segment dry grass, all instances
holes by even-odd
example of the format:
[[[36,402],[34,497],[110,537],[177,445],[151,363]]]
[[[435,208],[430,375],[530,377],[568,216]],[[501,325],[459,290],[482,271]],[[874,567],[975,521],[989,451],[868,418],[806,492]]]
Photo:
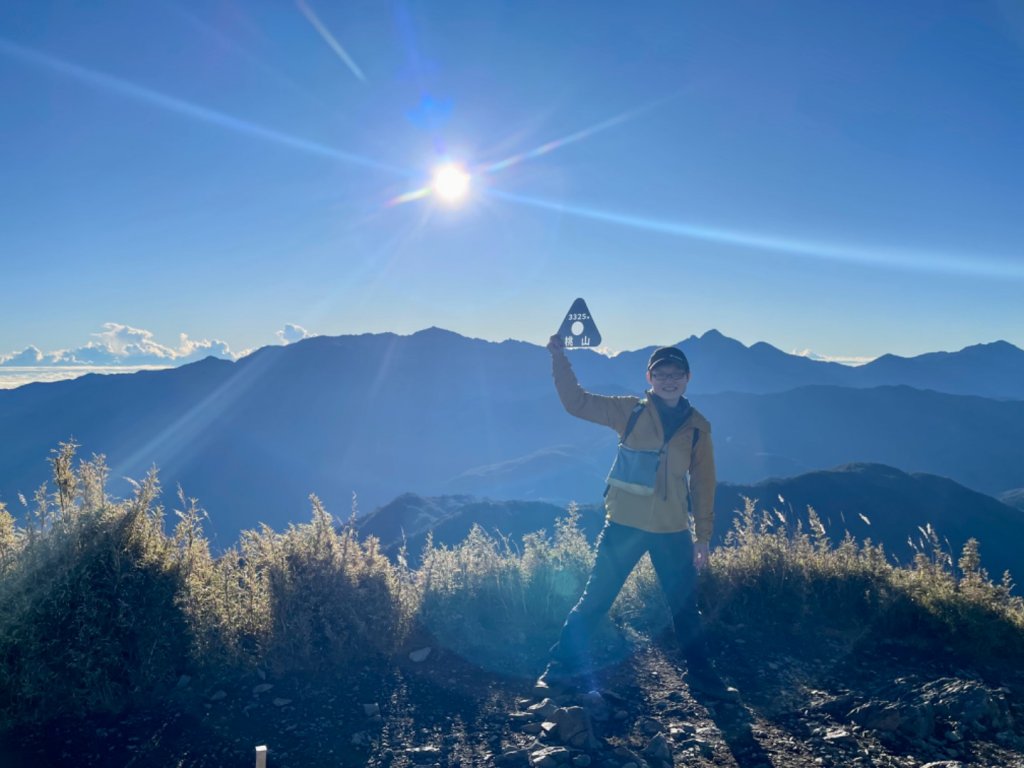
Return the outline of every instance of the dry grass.
[[[812,508],[809,512],[809,532],[798,525],[793,533],[786,528],[784,516],[776,510],[757,512],[749,500],[722,548],[717,550],[702,584],[701,596],[706,612],[713,620],[727,624],[752,624],[805,633],[823,630],[855,631],[867,640],[912,639],[938,652],[952,652],[969,663],[1024,661],[1024,601],[1014,595],[1009,573],[997,585],[980,566],[979,542],[969,539],[956,565],[930,526],[923,531],[918,553],[911,565],[901,568],[888,559],[882,547],[867,541],[860,544],[847,535],[837,547],[832,545],[824,526]]]
[[[215,558],[202,531],[206,513],[179,489],[173,532],[168,533],[155,470],[124,501],[109,500],[104,488],[107,471],[102,455],[75,464],[75,445],[68,442],[52,453],[53,483],[40,489],[20,523],[0,504],[0,719],[8,723],[45,720],[62,714],[111,711],[168,694],[182,673],[240,679],[256,669],[281,674],[296,670],[343,670],[371,658],[386,659],[422,633],[483,666],[508,671],[535,666],[582,590],[594,557],[572,506],[553,532],[531,534],[519,548],[478,528],[456,547],[427,546],[419,568],[384,558],[375,540],[360,540],[351,521],[340,525],[313,496],[311,521],[279,533],[266,527],[244,533],[236,547]],[[713,628],[752,624],[781,631],[857,628],[878,638],[917,635],[938,647],[951,647],[968,659],[1024,660],[1024,603],[1013,595],[1008,576],[995,584],[981,568],[977,542],[970,542],[955,565],[932,531],[911,567],[895,567],[880,547],[847,539],[834,547],[811,509],[809,530],[789,530],[776,511],[759,512],[749,503],[723,546],[716,550],[700,584],[700,598]],[[642,560],[611,611],[614,620],[635,632],[653,635],[668,619],[649,561]]]

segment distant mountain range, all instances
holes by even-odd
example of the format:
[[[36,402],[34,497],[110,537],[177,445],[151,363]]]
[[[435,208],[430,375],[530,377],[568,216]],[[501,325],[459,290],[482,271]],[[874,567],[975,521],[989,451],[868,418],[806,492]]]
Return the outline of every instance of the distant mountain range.
[[[832,544],[838,544],[848,532],[860,542],[870,539],[902,564],[911,562],[917,550],[932,554],[922,530],[932,526],[955,563],[968,537],[980,540],[983,565],[997,581],[1006,569],[1019,578],[1024,575],[1024,513],[942,477],[926,474],[910,474],[878,464],[852,464],[789,478],[767,480],[753,485],[719,484],[716,496],[715,546],[722,544],[746,498],[755,500],[758,513],[767,513],[773,527],[795,531],[798,524],[809,532],[808,507],[814,507]],[[425,497],[406,493],[358,521],[361,534],[377,536],[386,552],[394,555],[404,542],[411,559],[417,562],[429,532],[436,545],[452,546],[463,540],[475,524],[519,547],[525,534],[540,530],[553,533],[556,521],[566,516],[566,507],[543,502],[495,501],[464,496]],[[580,508],[579,525],[592,542],[603,525],[603,508],[598,504]]]
[[[887,354],[861,366],[850,366],[788,354],[764,342],[755,343],[749,347],[713,329],[699,337],[692,336],[678,343],[690,360],[694,375],[690,392],[695,393],[742,392],[756,394],[775,393],[806,386],[825,385],[861,388],[902,385],[948,393],[1000,399],[1024,399],[1024,351],[1004,341],[969,346],[957,352],[936,352],[908,358]],[[641,376],[653,347],[620,354],[614,357],[588,361],[580,370],[594,381],[632,389],[639,371]]]
[[[423,495],[464,494],[496,498],[596,502],[616,443],[612,431],[567,416],[554,393],[547,350],[524,342],[491,343],[432,328],[410,336],[387,334],[312,338],[284,347],[266,347],[236,362],[212,359],[174,369],[23,386],[0,393],[0,499],[18,512],[17,493],[28,495],[48,477],[45,459],[58,442],[74,436],[85,453],[106,453],[115,494],[126,493],[123,476],[138,477],[156,463],[166,486],[180,485],[211,512],[211,531],[222,545],[233,544],[239,529],[265,522],[277,528],[308,516],[307,494],[315,491],[336,515],[347,516],[353,492],[367,511],[409,490]],[[763,343],[748,348],[711,330],[682,342],[695,371],[691,400],[712,420],[720,480],[745,483],[857,461],[882,462],[905,470],[936,473],[992,495],[1024,487],[1020,445],[1024,430],[1024,399],[1024,351],[1000,342],[954,353],[888,360],[853,369],[786,354]],[[587,389],[611,394],[643,391],[647,349],[607,358],[590,352],[572,353],[574,366]],[[941,388],[970,390],[959,394],[941,393]]]

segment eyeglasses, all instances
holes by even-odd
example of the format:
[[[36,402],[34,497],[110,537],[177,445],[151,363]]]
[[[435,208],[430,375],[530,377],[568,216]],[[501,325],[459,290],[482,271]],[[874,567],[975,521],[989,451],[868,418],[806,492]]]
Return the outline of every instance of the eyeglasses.
[[[652,373],[651,376],[653,380],[660,382],[670,381],[677,382],[685,379],[689,374],[685,372],[678,371],[671,373]]]

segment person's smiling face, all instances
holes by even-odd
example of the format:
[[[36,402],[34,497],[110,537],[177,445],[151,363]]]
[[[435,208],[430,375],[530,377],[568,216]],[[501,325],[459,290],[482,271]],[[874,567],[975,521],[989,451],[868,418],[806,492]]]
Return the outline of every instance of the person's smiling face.
[[[673,362],[665,362],[654,367],[647,375],[648,380],[651,385],[653,393],[669,404],[674,406],[685,393],[691,374],[681,366]]]

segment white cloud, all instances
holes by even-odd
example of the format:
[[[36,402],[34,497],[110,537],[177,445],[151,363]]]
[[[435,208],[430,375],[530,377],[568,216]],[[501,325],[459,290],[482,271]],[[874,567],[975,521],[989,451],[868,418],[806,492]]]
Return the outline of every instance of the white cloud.
[[[876,358],[872,357],[844,356],[828,356],[817,353],[810,349],[805,349],[801,351],[793,350],[791,354],[817,361],[838,363],[850,366],[859,366],[870,362]]]
[[[0,366],[35,366],[40,364],[44,357],[43,353],[36,347],[30,345],[20,352],[16,352],[6,356],[0,356]]]
[[[179,356],[192,360],[196,360],[211,356],[228,359],[237,359],[242,356],[232,353],[227,343],[220,340],[192,340],[183,332],[180,336],[180,345],[178,351]]]
[[[791,354],[817,361],[826,361],[826,358],[822,356],[810,349],[806,349],[802,350],[793,350]]]
[[[102,331],[91,335],[95,338],[81,347],[44,353],[34,346],[30,346],[19,352],[0,358],[0,366],[69,367],[83,367],[127,366],[138,367],[151,366],[170,367],[196,361],[211,355],[231,360],[238,359],[231,351],[227,343],[219,340],[192,340],[185,333],[180,334],[178,347],[171,347],[157,342],[149,331],[118,323],[105,323]]]
[[[23,385],[37,382],[46,383],[77,378],[91,373],[100,374],[125,374],[132,373],[142,370],[162,370],[167,366],[113,366],[109,365],[99,366],[6,366],[0,365],[0,390],[16,388]]]
[[[301,326],[287,323],[283,330],[276,331],[276,335],[283,344],[288,344],[296,342],[314,335]]]

